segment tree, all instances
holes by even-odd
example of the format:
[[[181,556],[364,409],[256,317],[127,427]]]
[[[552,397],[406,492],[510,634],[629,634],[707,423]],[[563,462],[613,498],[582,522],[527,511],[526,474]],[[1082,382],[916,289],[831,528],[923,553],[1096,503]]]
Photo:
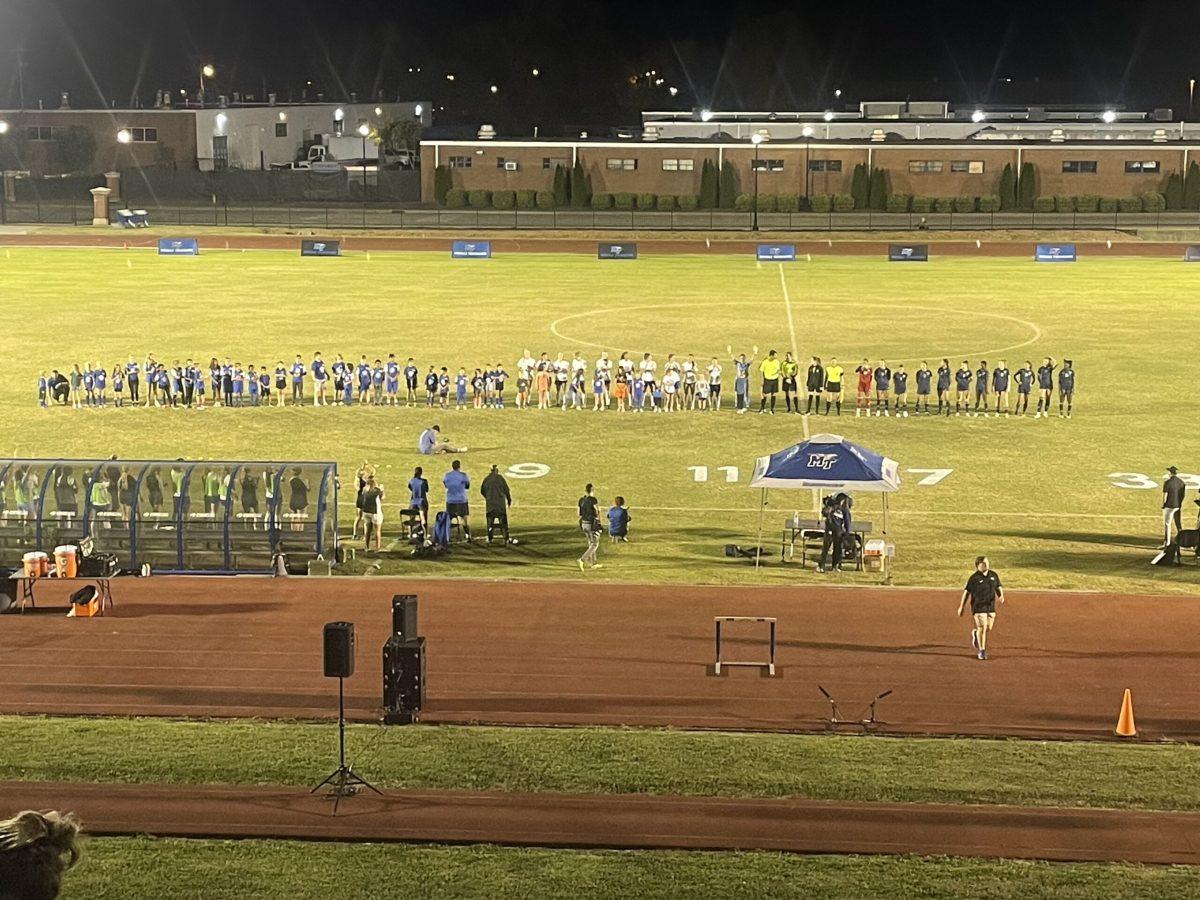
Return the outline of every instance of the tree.
[[[1184,208],[1184,183],[1183,176],[1177,172],[1168,176],[1164,188],[1164,196],[1167,210],[1179,210]]]
[[[866,164],[857,164],[853,170],[850,194],[854,201],[854,209],[866,209],[868,205],[870,184],[870,175]]]
[[[567,170],[560,164],[556,164],[553,178],[552,191],[555,208],[566,208],[569,204],[570,197],[569,190],[569,180]]]
[[[590,179],[583,165],[581,160],[577,159],[572,169],[570,181],[570,204],[577,207],[589,206],[592,194]]]
[[[444,165],[438,165],[434,171],[434,198],[437,205],[441,207],[446,205],[446,200],[447,194],[452,187],[452,176],[448,167]]]
[[[68,174],[86,171],[91,167],[95,156],[96,146],[95,139],[91,131],[81,126],[70,126],[64,129],[56,129],[55,135],[54,164],[60,174]]]
[[[718,204],[718,174],[714,162],[710,159],[705,159],[702,166],[698,204],[699,209],[715,209]]]
[[[1183,185],[1183,208],[1189,210],[1200,209],[1200,166],[1194,160],[1188,168]]]
[[[874,211],[886,211],[888,195],[886,173],[882,168],[874,168],[871,173],[869,183],[868,208]]]
[[[1006,163],[998,179],[997,190],[1001,210],[1007,211],[1016,208],[1017,202],[1016,178],[1011,164]]]
[[[1034,200],[1037,196],[1036,169],[1032,163],[1026,162],[1021,165],[1017,189],[1018,208],[1025,211],[1033,210]]]
[[[720,171],[718,189],[718,206],[722,209],[733,209],[739,192],[739,178],[736,170],[730,161],[726,159],[723,163]]]
[[[420,121],[404,119],[405,120],[391,120],[379,123],[372,131],[370,137],[380,148],[382,155],[407,153],[410,161],[414,161],[418,158],[420,138],[424,128]]]

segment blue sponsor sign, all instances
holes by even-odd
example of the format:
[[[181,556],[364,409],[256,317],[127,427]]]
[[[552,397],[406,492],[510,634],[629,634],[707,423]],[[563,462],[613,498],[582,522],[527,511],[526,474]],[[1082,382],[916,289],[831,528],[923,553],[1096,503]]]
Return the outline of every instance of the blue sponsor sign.
[[[1200,262],[1200,245],[1188,245],[1185,250],[1184,262]]]
[[[158,255],[185,255],[192,256],[199,255],[198,238],[159,238],[158,243]]]
[[[452,243],[451,256],[456,259],[481,259],[492,258],[491,241],[461,241],[457,240]]]
[[[759,244],[757,247],[756,256],[758,261],[775,261],[779,262],[796,260],[796,250],[795,245],[789,244],[782,245],[766,244]]]
[[[1035,260],[1041,262],[1072,262],[1077,260],[1076,245],[1071,243],[1068,244],[1037,244],[1035,254]]]
[[[929,250],[927,244],[910,245],[906,244],[889,244],[888,259],[892,261],[929,261]]]
[[[301,256],[335,257],[340,256],[340,241],[336,240],[324,240],[302,239],[301,246]]]
[[[637,259],[637,243],[600,243],[598,246],[598,259]]]

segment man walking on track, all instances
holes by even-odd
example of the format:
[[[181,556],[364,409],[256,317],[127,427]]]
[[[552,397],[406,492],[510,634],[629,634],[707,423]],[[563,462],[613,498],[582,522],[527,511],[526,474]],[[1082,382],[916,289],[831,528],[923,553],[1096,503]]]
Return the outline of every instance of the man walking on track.
[[[972,632],[972,646],[977,652],[977,659],[984,660],[988,659],[986,648],[988,634],[994,625],[997,602],[1004,603],[1003,589],[998,574],[989,568],[989,562],[986,556],[978,556],[975,562],[975,570],[969,578],[964,589],[958,609],[958,616],[962,615],[968,597],[970,598],[974,626]]]
[[[584,553],[577,561],[582,572],[589,566],[594,569],[602,567],[596,560],[601,530],[598,509],[598,502],[593,492],[593,485],[589,482],[585,487],[585,492],[578,502],[579,520],[581,529],[585,534],[587,542],[587,547]]]

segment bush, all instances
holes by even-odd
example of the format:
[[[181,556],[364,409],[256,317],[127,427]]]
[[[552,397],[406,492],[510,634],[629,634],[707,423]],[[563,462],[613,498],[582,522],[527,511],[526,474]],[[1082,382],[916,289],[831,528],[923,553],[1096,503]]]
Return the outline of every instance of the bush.
[[[661,211],[673,211],[678,207],[676,196],[667,194],[669,195],[658,195],[656,199],[656,208]]]
[[[512,190],[497,190],[492,193],[491,201],[494,209],[501,210],[509,210],[514,208],[516,204],[515,192]]]
[[[954,212],[959,213],[974,213],[976,205],[976,199],[973,197],[959,196],[954,199]]]
[[[914,213],[928,213],[932,211],[934,203],[932,198],[925,196],[913,196],[911,200],[911,211]]]
[[[1075,208],[1078,213],[1094,213],[1098,210],[1099,198],[1097,195],[1083,195],[1075,198]]]
[[[868,208],[875,211],[886,211],[889,193],[886,172],[880,168],[875,168],[870,172],[869,184]]]
[[[1165,198],[1162,193],[1154,192],[1148,192],[1142,195],[1142,204],[1145,212],[1161,212],[1165,210],[1166,206]]]
[[[467,191],[457,188],[451,188],[447,190],[445,198],[445,207],[453,209],[460,209],[467,207]]]
[[[892,194],[887,197],[886,211],[892,213],[903,213],[908,212],[909,207],[912,197],[907,194]]]
[[[446,206],[446,194],[452,187],[452,178],[451,173],[447,166],[442,165],[436,167],[434,171],[434,199],[438,206]]]
[[[591,208],[598,210],[604,210],[612,208],[613,204],[613,195],[608,193],[594,193],[591,198]]]
[[[833,197],[828,194],[819,194],[809,197],[809,204],[811,211],[818,213],[829,213],[833,207]]]
[[[1057,213],[1074,213],[1076,208],[1075,205],[1075,198],[1070,196],[1056,196],[1054,199],[1054,208]]]
[[[516,208],[523,210],[531,210],[536,208],[536,197],[537,191],[525,189],[516,191]]]
[[[867,209],[870,191],[870,173],[866,165],[860,163],[855,166],[852,175],[850,195],[854,202],[854,209]]]
[[[773,194],[768,194],[760,193],[758,196],[758,206],[759,212],[775,212],[777,209],[777,196]]]
[[[535,199],[536,207],[543,210],[552,210],[556,208],[555,196],[552,191],[537,191]]]
[[[553,208],[562,208],[569,205],[570,197],[570,177],[566,169],[560,164],[555,166],[551,195],[553,203]]]
[[[734,205],[735,210],[746,212],[751,210],[751,202],[752,198],[750,194],[742,193],[736,197]]]
[[[1017,187],[1017,208],[1026,211],[1034,209],[1034,201],[1038,192],[1036,167],[1031,162],[1025,162],[1021,165]]]
[[[836,212],[852,212],[855,208],[855,201],[853,196],[849,194],[838,194],[833,196],[833,210]]]
[[[954,202],[953,198],[943,197],[939,197],[933,199],[933,208],[935,212],[942,213],[948,213],[953,212],[954,206]]]
[[[739,192],[739,177],[737,171],[729,160],[725,159],[720,169],[718,181],[718,207],[724,209],[734,209],[735,199]]]
[[[1052,197],[1038,197],[1033,200],[1033,211],[1041,213],[1051,213],[1055,211],[1055,199]]]
[[[1183,176],[1177,172],[1169,175],[1165,182],[1163,191],[1166,203],[1166,208],[1172,210],[1184,209],[1184,185]]]
[[[473,189],[468,192],[468,204],[473,208],[488,208],[491,204],[491,199],[492,195],[490,191],[482,189]]]
[[[979,211],[982,213],[995,213],[1000,211],[1001,207],[1001,200],[1000,196],[996,194],[982,196],[979,199]]]
[[[1118,201],[1114,198],[1103,197],[1099,199],[1098,208],[1099,212],[1104,213],[1112,213],[1117,211],[1118,205]]]
[[[613,204],[616,209],[627,211],[635,209],[636,195],[631,192],[618,192],[613,195]]]
[[[1120,212],[1133,213],[1142,211],[1142,199],[1139,197],[1123,197],[1118,199],[1118,208]]]
[[[569,185],[571,204],[577,207],[585,207],[589,205],[592,194],[591,179],[589,174],[585,170],[581,159],[577,159],[571,170],[569,178]]]
[[[698,208],[709,209],[717,208],[718,203],[718,176],[716,167],[712,159],[705,159],[702,166],[698,202]]]
[[[697,195],[680,195],[677,199],[679,209],[685,211],[693,211],[699,208],[699,199]]]
[[[643,192],[636,195],[636,208],[640,210],[653,210],[656,206],[657,197],[654,193]]]
[[[776,199],[774,195],[763,193],[759,193],[757,199],[759,212],[774,212],[776,208]],[[743,193],[738,195],[735,201],[735,210],[746,212],[753,210],[754,200],[754,194]]]
[[[781,213],[790,213],[797,212],[800,207],[800,199],[798,195],[792,194],[781,194],[776,196],[776,210]]]

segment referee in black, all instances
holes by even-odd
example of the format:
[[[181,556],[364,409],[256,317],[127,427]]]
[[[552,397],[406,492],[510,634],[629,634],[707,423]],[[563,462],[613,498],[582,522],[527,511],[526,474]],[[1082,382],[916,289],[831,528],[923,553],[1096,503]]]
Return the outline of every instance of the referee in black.
[[[966,602],[970,597],[973,620],[972,643],[979,660],[987,660],[987,635],[994,625],[997,602],[1004,603],[1003,589],[998,574],[989,568],[989,562],[986,556],[978,556],[975,561],[975,570],[968,579],[963,592],[958,609],[958,615],[962,616]]]

